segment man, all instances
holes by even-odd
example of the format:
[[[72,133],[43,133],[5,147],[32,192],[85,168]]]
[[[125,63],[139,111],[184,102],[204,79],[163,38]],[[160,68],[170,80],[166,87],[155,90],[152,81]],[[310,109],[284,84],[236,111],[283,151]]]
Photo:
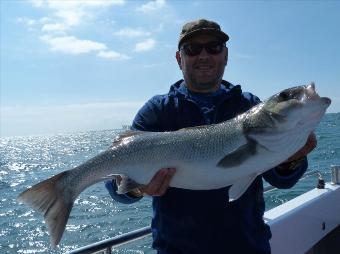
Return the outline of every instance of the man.
[[[271,184],[279,188],[290,188],[295,184],[307,169],[307,161],[306,156],[316,145],[315,136],[311,134],[306,146],[282,164],[258,177],[247,190],[238,200],[228,203],[228,187],[212,190],[199,191],[174,188],[167,188],[176,169],[162,169],[157,172],[149,184],[143,188],[122,196],[116,193],[117,185],[115,181],[105,183],[113,199],[126,203],[131,203],[140,199],[143,194],[152,195],[154,214],[152,222],[153,246],[159,254],[238,253],[270,253],[269,240],[271,236],[270,230],[263,220],[263,215],[265,207],[263,196],[263,188],[262,177]],[[132,128],[136,130],[149,131],[173,131],[186,127],[217,123],[230,119],[244,112],[261,101],[257,97],[249,93],[242,92],[240,86],[235,86],[222,79],[224,71],[228,58],[228,49],[225,45],[229,38],[220,28],[218,24],[212,21],[201,19],[185,24],[180,35],[176,57],[179,67],[182,71],[184,80],[179,81],[172,85],[168,94],[154,96],[139,110],[133,122]]]

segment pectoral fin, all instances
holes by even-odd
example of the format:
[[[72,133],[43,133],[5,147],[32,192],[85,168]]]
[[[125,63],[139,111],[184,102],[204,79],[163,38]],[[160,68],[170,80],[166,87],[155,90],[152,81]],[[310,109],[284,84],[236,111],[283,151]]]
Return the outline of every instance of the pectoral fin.
[[[117,193],[120,194],[124,194],[134,190],[143,186],[143,185],[136,182],[130,178],[124,175],[121,175],[121,180],[119,184],[116,186],[118,186]]]
[[[236,200],[242,196],[242,195],[248,188],[255,179],[257,176],[257,174],[253,174],[243,178],[232,185],[229,190],[229,202]]]
[[[240,147],[236,150],[228,154],[222,159],[221,159],[217,165],[218,167],[227,168],[237,166],[241,164],[245,161],[250,157],[256,154],[256,150],[257,142],[253,140],[249,139],[248,140],[247,144],[244,145]]]

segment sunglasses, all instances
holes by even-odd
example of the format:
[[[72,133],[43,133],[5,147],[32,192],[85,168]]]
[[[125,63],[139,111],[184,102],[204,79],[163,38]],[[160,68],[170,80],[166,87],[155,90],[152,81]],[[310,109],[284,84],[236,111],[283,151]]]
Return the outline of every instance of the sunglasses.
[[[182,50],[183,50],[186,55],[191,56],[196,56],[200,54],[203,49],[203,47],[206,51],[208,53],[212,55],[216,55],[222,52],[224,47],[225,47],[225,43],[218,41],[212,41],[204,44],[196,43],[188,43],[184,45],[179,49]]]

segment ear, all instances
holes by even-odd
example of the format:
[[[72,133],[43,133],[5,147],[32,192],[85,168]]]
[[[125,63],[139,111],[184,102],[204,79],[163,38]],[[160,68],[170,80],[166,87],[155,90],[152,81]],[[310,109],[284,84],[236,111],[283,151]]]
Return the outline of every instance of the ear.
[[[180,51],[177,51],[176,54],[176,59],[179,67],[182,71],[181,58]]]
[[[225,51],[225,67],[227,65],[228,59],[228,49],[226,46]]]

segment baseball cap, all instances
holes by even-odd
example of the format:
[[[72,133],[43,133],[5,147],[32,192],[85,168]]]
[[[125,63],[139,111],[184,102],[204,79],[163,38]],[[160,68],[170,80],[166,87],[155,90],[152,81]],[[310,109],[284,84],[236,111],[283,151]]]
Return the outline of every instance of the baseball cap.
[[[213,35],[225,42],[229,40],[229,36],[221,30],[220,25],[213,21],[211,21],[204,19],[199,19],[187,23],[184,25],[180,34],[178,44],[178,48],[180,48],[180,46],[183,42],[197,34],[205,33]]]

